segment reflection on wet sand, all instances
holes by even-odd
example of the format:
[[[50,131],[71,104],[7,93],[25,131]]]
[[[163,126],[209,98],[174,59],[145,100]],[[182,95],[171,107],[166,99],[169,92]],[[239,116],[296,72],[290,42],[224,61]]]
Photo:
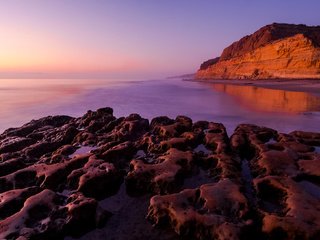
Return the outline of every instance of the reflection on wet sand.
[[[314,96],[310,94],[303,92],[286,91],[282,90],[278,90],[263,88],[252,86],[229,85],[223,84],[212,84],[212,88],[217,91],[226,93],[239,99],[238,103],[257,111],[280,112],[295,113],[313,111],[320,111],[320,97]]]

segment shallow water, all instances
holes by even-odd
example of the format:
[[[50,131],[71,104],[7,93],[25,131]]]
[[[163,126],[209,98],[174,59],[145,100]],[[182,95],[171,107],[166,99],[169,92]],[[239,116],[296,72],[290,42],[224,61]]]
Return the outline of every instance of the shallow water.
[[[307,181],[303,181],[299,182],[299,185],[308,193],[314,197],[317,197],[315,198],[320,199],[320,187],[317,185],[311,182]]]
[[[49,115],[64,114],[74,116],[81,116],[89,109],[94,110],[101,107],[109,106],[114,109],[114,114],[118,117],[137,112],[143,117],[151,119],[156,116],[165,115],[173,118],[179,115],[186,115],[196,120],[207,120],[224,123],[229,133],[240,123],[252,123],[271,127],[283,132],[289,132],[295,130],[320,131],[319,121],[320,117],[320,97],[307,93],[269,89],[251,86],[246,86],[192,82],[175,79],[154,80],[150,81],[126,80],[32,80],[21,79],[11,80],[0,79],[0,132],[10,127],[17,127],[31,120]]]
[[[194,152],[199,153],[201,152],[206,155],[212,154],[212,151],[208,150],[205,146],[204,144],[201,144],[197,146],[194,150]]]
[[[80,146],[74,153],[69,156],[71,158],[72,158],[77,155],[86,154],[84,153],[89,153],[94,150],[96,149],[96,147],[88,146]]]

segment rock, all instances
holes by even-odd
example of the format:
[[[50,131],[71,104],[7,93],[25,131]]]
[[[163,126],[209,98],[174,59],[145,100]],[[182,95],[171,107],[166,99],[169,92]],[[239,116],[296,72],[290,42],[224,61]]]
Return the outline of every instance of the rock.
[[[310,206],[319,201],[320,193],[318,186],[319,169],[318,164],[319,156],[308,144],[316,139],[317,134],[292,132],[291,134],[279,134],[271,129],[264,128],[252,125],[239,125],[231,138],[231,144],[233,149],[249,161],[249,166],[253,177],[252,181],[256,198],[253,202],[262,218],[262,234],[269,239],[317,239],[319,232],[318,220],[315,216],[320,209],[311,207],[314,211],[310,211]]]
[[[56,150],[53,154],[54,155],[61,155],[68,156],[72,154],[76,151],[77,148],[75,146],[68,144],[65,145]]]
[[[299,141],[300,142],[308,145],[315,146],[320,146],[320,133],[316,133],[300,131],[293,131],[293,132],[289,134],[292,135],[298,139]]]
[[[90,154],[84,154],[86,155],[81,155],[70,160],[65,162],[53,164],[48,165],[43,163],[35,164],[19,170],[8,175],[0,177],[0,192],[2,192],[14,189],[35,186],[37,185],[46,188],[54,190],[58,190],[60,184],[65,183],[68,175],[74,170],[82,167],[88,160]]]
[[[7,191],[7,192],[0,194],[0,219],[4,219],[20,211],[26,199],[40,192],[42,188],[36,187],[31,187],[27,188],[21,189]]]
[[[176,137],[168,140],[162,141],[161,141],[159,145],[160,149],[157,151],[162,152],[164,152],[171,148],[175,148],[181,150],[187,150],[189,145],[188,143],[188,139],[183,137]]]
[[[159,196],[158,195],[151,198],[149,207],[148,218],[156,224],[169,224],[179,235],[199,239],[239,239],[248,227],[246,216],[249,210],[247,201],[244,195],[242,194],[238,185],[229,180],[223,180],[217,183],[203,185],[198,189],[188,189],[176,194]]]
[[[90,131],[90,129],[87,129],[85,128],[96,128],[92,125],[96,123],[108,124],[110,121],[114,120],[113,113],[113,109],[109,108],[102,108],[95,111],[93,111],[89,110],[84,116],[77,120],[78,126],[79,128],[83,128],[85,129]],[[95,130],[93,129],[91,129],[91,130]]]
[[[95,156],[91,156],[86,164],[82,168],[74,170],[68,176],[68,185],[72,187],[77,189],[77,191],[81,192],[87,197],[91,197],[99,200],[116,193],[119,188],[122,181],[122,177],[119,171],[115,168],[113,164],[104,161],[96,158]]]
[[[101,213],[101,209],[98,209],[98,204],[96,200],[91,198],[87,198],[83,196],[83,195],[79,193],[75,193],[70,196],[67,200],[66,208],[67,212],[66,223],[64,227],[64,230],[68,235],[79,236],[91,229],[92,229],[101,225]],[[111,214],[105,211],[102,214],[106,215],[106,217],[110,216]]]
[[[17,137],[10,137],[6,138],[2,141],[0,141],[0,154],[9,152],[13,152],[21,150],[30,145],[36,142],[35,141],[35,140],[31,138]]]
[[[129,141],[127,141],[114,146],[98,155],[98,156],[106,161],[113,163],[118,166],[122,166],[132,159],[133,155],[136,153],[136,149],[134,145]],[[97,152],[101,151],[97,148]]]
[[[310,172],[310,166],[314,166],[316,171],[317,162],[312,162],[308,163],[305,161],[319,159],[318,155],[314,152],[314,148],[301,142],[311,143],[307,140],[303,141],[301,137],[297,137],[294,133],[289,135],[287,134],[279,134],[272,129],[262,128],[252,125],[240,125],[232,136],[231,139],[231,143],[234,150],[240,152],[246,152],[246,155],[241,157],[249,159],[253,175],[261,177],[262,176],[274,175],[281,176],[289,176],[295,178],[308,174],[304,171]],[[309,138],[310,139],[310,134],[307,134]],[[315,132],[313,135],[316,136]]]
[[[56,143],[46,142],[40,142],[33,145],[32,145],[25,150],[26,155],[30,157],[40,157],[46,153],[55,151],[56,149],[60,147],[60,145]]]
[[[69,122],[74,118],[67,116],[47,116],[49,117],[45,117],[38,120],[33,120],[19,128],[12,128],[5,131],[4,131],[3,135],[8,136],[16,136],[25,137],[29,134],[33,132],[33,131],[42,127],[49,126],[56,127],[60,127]]]
[[[230,140],[233,151],[240,155],[241,158],[251,159],[253,157],[261,151],[267,148],[264,144],[271,140],[277,139],[278,133],[274,130],[269,128],[256,126],[251,124],[239,124],[232,135]]]
[[[50,233],[54,228],[56,231],[56,233],[62,231],[62,227],[59,219],[51,219],[51,214],[56,211],[58,211],[58,205],[64,201],[61,198],[53,192],[49,190],[45,190],[27,199],[20,211],[0,222],[0,238],[4,239],[17,238],[20,236],[22,236],[28,239],[37,235],[42,235],[42,237],[48,237],[48,239],[53,239]],[[57,238],[61,238],[58,233]],[[46,236],[46,232],[50,234]]]
[[[185,152],[172,148],[163,155],[154,160],[154,162],[148,163],[141,160],[131,160],[130,165],[131,170],[128,174],[126,178],[126,183],[130,192],[143,192],[166,193],[171,192],[177,185],[181,184],[181,178],[186,174],[191,171],[193,158],[191,151]]]
[[[242,55],[264,46],[271,42],[291,37],[297,34],[302,34],[310,38],[315,45],[318,46],[320,45],[320,32],[319,34],[320,28],[318,27],[309,27],[305,25],[284,24],[274,23],[263,27],[256,32],[251,35],[245,37],[225,49],[224,50],[221,56],[221,60],[227,60],[234,57]]]
[[[207,148],[215,152],[216,153],[224,153],[228,151],[228,138],[225,127],[221,124],[217,123],[209,123],[208,128],[205,132],[204,141]]]
[[[113,109],[109,107],[104,107],[106,108],[100,108],[96,110],[98,111],[96,111],[98,115],[113,115]]]
[[[174,122],[168,118],[164,117],[156,118],[152,120],[151,124],[151,128],[153,133],[158,135],[164,139],[173,137],[177,137],[184,132],[189,131],[191,131],[192,125],[192,121],[190,118],[183,116],[178,116],[175,120]]]
[[[206,60],[208,61],[203,62],[200,66],[200,70],[205,70],[211,66],[215,64],[219,61],[220,57],[217,57],[217,58]]]
[[[0,164],[0,176],[8,175],[9,174],[18,170],[26,167],[26,165],[22,158],[12,158],[14,159],[7,160],[1,163]]]
[[[204,158],[204,166],[208,168],[209,168],[210,174],[214,179],[224,179],[229,178],[227,179],[239,180],[240,178],[240,161],[234,156],[227,154],[212,154],[214,155],[210,155],[206,158]]]
[[[108,133],[105,137],[108,141],[120,141],[120,142],[136,140],[137,138],[145,133],[149,130],[149,121],[146,119],[141,118],[140,115],[136,114],[132,114],[125,118],[118,124],[118,125],[113,128],[113,130]]]
[[[253,168],[255,169],[256,175],[269,175],[290,176],[295,176],[298,174],[298,170],[296,166],[296,163],[298,159],[297,155],[289,149],[281,148],[281,146],[277,149],[273,149],[262,152],[259,154],[257,161],[252,161]]]
[[[316,239],[319,237],[320,221],[320,216],[319,199],[305,191],[304,187],[289,178],[279,177],[266,177],[254,180],[254,184],[258,195],[261,198],[259,207],[264,216],[262,220],[262,232],[266,234],[271,239]]]
[[[105,227],[110,230],[122,224],[123,236],[153,239],[181,239],[319,239],[319,208],[320,190],[319,179],[320,175],[319,133],[296,131],[289,134],[279,133],[272,129],[249,124],[240,124],[229,139],[224,124],[205,121],[192,122],[187,116],[179,116],[174,119],[163,117],[154,118],[151,123],[137,114],[119,118],[113,116],[113,110],[107,107],[96,111],[88,111],[84,116],[77,118],[62,116],[48,117],[32,121],[19,128],[6,130],[0,137],[0,239],[64,239],[68,236],[99,239],[107,233],[96,228]],[[159,227],[153,228],[144,218],[151,197],[148,218]],[[176,233],[168,232],[171,227]],[[120,229],[111,235],[116,236]],[[95,230],[85,235],[89,230]]]
[[[97,209],[97,202],[93,199],[83,197],[81,194],[76,194],[72,195],[65,201],[64,197],[58,195],[50,190],[43,190],[43,191],[34,195],[26,200],[21,210],[13,215],[0,222],[0,237],[3,239],[9,239],[21,237],[25,237],[27,239],[63,239],[64,234],[77,236],[77,235],[95,227],[96,223]]]
[[[246,78],[253,79],[266,79],[275,78],[298,79],[320,79],[320,74],[319,70],[320,64],[320,26],[310,27],[304,25],[282,24],[275,23],[267,26],[260,29],[251,35],[245,37],[225,48],[221,56],[218,60],[205,62],[201,66],[196,75],[196,78],[205,79],[209,78],[220,79],[242,79]]]
[[[40,182],[40,186],[44,187],[49,189],[58,190],[60,186],[61,185],[65,184],[66,181],[69,174],[76,169],[82,168],[87,162],[91,154],[82,154],[84,155],[79,155],[71,159],[71,160],[60,163],[48,165],[44,165],[40,171],[37,171],[37,174],[38,182]]]
[[[111,131],[117,126],[124,121],[125,117],[121,117],[117,119],[111,121],[99,130],[98,132],[105,133],[107,133]]]
[[[97,141],[97,136],[94,134],[84,130],[84,131],[79,132],[75,137],[73,143],[75,143],[86,146],[89,145],[96,145],[98,140]]]
[[[316,178],[320,178],[320,155],[317,159],[313,160],[300,160],[298,163],[300,169],[303,173],[302,175],[311,177]]]
[[[159,125],[163,126],[170,125],[174,123],[174,120],[169,118],[166,116],[159,116],[161,117],[157,117],[152,119],[150,124],[150,128],[152,129],[156,126],[160,126]]]

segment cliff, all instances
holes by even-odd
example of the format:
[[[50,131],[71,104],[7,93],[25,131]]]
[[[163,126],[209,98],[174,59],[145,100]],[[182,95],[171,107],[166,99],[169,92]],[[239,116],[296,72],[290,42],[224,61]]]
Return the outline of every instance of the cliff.
[[[308,79],[320,78],[320,26],[316,27],[310,27],[303,25],[281,24],[274,23],[266,26],[251,35],[247,36],[232,44],[223,51],[222,55],[218,58],[204,62],[197,73],[195,78],[236,79],[242,79],[246,78],[255,79],[286,78],[294,79],[303,78]]]

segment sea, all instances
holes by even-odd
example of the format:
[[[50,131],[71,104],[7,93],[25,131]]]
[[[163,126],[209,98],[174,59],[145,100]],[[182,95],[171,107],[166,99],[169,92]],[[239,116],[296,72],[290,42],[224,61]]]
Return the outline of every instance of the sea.
[[[270,89],[248,85],[237,85],[205,82],[189,81],[179,78],[146,80],[141,79],[0,79],[0,132],[12,127],[18,127],[32,120],[51,115],[67,115],[75,117],[81,116],[89,110],[94,110],[104,107],[113,107],[115,117],[127,116],[132,113],[137,113],[150,120],[157,116],[167,116],[174,118],[179,115],[189,116],[193,121],[204,120],[223,123],[230,135],[238,124],[247,123],[265,126],[286,133],[296,130],[320,132],[320,95],[299,91],[290,91]]]

